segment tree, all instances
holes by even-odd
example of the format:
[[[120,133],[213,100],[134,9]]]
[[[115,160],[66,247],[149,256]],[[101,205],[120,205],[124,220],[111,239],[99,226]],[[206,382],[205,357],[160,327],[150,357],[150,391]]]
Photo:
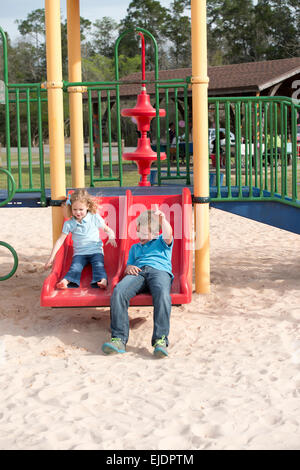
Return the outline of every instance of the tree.
[[[113,18],[107,17],[103,17],[101,20],[97,19],[93,24],[93,38],[92,45],[93,53],[102,55],[108,57],[112,58],[114,55],[114,47],[118,32],[118,24]]]
[[[292,0],[259,0],[255,8],[257,22],[262,23],[262,18],[267,19],[264,22],[264,26],[268,34],[268,44],[265,49],[265,55],[267,59],[277,59],[296,56],[300,54],[300,43],[299,22],[300,8],[299,3]],[[262,17],[262,13],[264,13],[265,17]]]
[[[170,43],[169,52],[170,64],[170,68],[187,67],[191,66],[191,27],[190,18],[183,14],[186,6],[186,0],[174,0],[171,4],[170,12],[165,21],[165,25],[163,31],[164,35],[169,39]]]
[[[46,77],[46,68],[45,57],[42,56],[41,52],[41,48],[37,50],[34,45],[22,38],[19,38],[14,47],[10,50],[8,63],[9,75],[9,81],[12,83],[23,83],[21,82],[30,83],[39,83],[45,81]]]
[[[83,81],[111,81],[115,79],[115,67],[114,58],[105,57],[104,55],[97,54],[92,57],[88,58],[83,58],[82,63],[83,67]],[[125,56],[121,54],[119,57],[119,77],[121,78],[131,73],[139,71],[141,66],[141,61],[140,56],[131,57]]]
[[[249,59],[253,20],[253,0],[245,0],[241,3],[240,0],[209,0],[208,4],[209,48],[215,52],[221,50],[225,63],[235,63],[244,62]]]
[[[28,13],[26,20],[15,20],[18,25],[18,29],[23,39],[19,41],[17,46],[22,57],[22,51],[19,50],[24,48],[24,58],[20,57],[21,64],[26,59],[27,68],[26,65],[24,71],[27,76],[27,81],[35,82],[44,81],[46,74],[46,60],[45,37],[45,13],[44,9],[38,9]]]
[[[159,1],[155,0],[132,0],[129,5],[126,16],[120,23],[120,33],[121,33],[128,29],[134,29],[138,27],[144,28],[152,34],[158,43],[158,49],[163,48],[165,37],[164,32],[165,20],[168,13],[166,8],[162,7]],[[120,53],[132,57],[139,54],[139,49],[140,39],[138,35],[131,34],[124,37],[120,44]],[[146,63],[148,69],[154,69],[154,49],[146,37]]]
[[[28,14],[26,20],[18,20],[14,21],[18,24],[18,30],[22,36],[29,36],[31,40],[35,41],[35,47],[38,49],[41,42],[44,43],[45,33],[45,9],[36,9]]]
[[[250,61],[277,59],[299,55],[300,51],[299,20],[300,22],[299,4],[298,0],[256,0],[245,0],[241,2],[237,0],[207,0],[209,62],[214,65],[216,57],[224,63],[236,63]]]
[[[34,82],[43,82],[46,78],[46,55],[45,32],[45,13],[44,9],[38,9],[28,13],[26,20],[16,20],[22,39],[17,41],[16,51],[17,63],[19,63],[16,75],[23,74],[26,76],[25,81]],[[67,19],[61,23],[61,40],[62,54],[63,76],[66,80],[68,75],[67,50],[68,45],[67,40]],[[80,30],[82,45],[86,41],[87,35],[91,28],[92,24],[90,20],[80,17]],[[25,68],[21,65],[25,60]],[[25,56],[22,58],[23,51]]]

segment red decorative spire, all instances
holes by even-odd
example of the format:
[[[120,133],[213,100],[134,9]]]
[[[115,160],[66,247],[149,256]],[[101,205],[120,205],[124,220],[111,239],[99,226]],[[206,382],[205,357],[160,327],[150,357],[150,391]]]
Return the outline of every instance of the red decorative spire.
[[[146,92],[146,87],[144,83],[142,85],[141,92],[137,98],[137,105],[133,108],[124,109],[120,112],[122,116],[134,117],[137,123],[137,127],[141,134],[141,136],[138,140],[138,144],[137,149],[133,152],[123,154],[122,159],[136,161],[141,179],[139,183],[140,186],[150,186],[150,182],[146,180],[150,172],[150,168],[153,161],[157,160],[157,154],[151,149],[150,138],[147,137],[147,133],[150,129],[150,123],[153,118],[156,117],[156,111],[150,103],[150,97]],[[139,33],[141,37],[142,45],[142,80],[145,81],[145,43],[143,34]],[[163,118],[166,114],[165,110],[159,108],[159,116]],[[161,152],[160,157],[161,161],[166,158],[166,154]]]

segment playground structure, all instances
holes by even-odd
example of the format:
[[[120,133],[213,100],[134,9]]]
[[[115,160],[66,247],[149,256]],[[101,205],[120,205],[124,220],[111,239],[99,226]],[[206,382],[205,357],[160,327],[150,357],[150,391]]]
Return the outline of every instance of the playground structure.
[[[66,193],[63,106],[63,92],[68,92],[70,104],[72,188],[85,186],[84,173],[82,110],[82,93],[87,92],[90,165],[90,187],[94,188],[99,182],[116,181],[123,187],[122,151],[121,146],[121,111],[119,95],[119,88],[124,82],[119,81],[118,62],[118,46],[125,34],[143,33],[151,41],[155,51],[155,103],[158,184],[161,189],[160,193],[152,191],[134,193],[138,195],[165,194],[171,191],[179,191],[163,184],[184,182],[189,186],[193,177],[193,198],[195,213],[195,275],[196,292],[202,293],[209,292],[209,204],[227,210],[300,233],[298,192],[297,141],[297,120],[300,107],[297,101],[284,97],[271,97],[207,98],[206,23],[206,1],[191,0],[192,33],[192,76],[184,80],[159,81],[156,41],[150,33],[140,28],[123,33],[117,40],[115,50],[115,81],[87,83],[81,80],[79,9],[79,0],[68,0],[68,31],[69,81],[63,83],[61,73],[60,40],[60,0],[46,1],[47,82],[41,88],[41,84],[8,84],[7,69],[4,76],[5,94],[7,171],[12,172],[10,149],[10,106],[14,106],[18,128],[20,128],[20,106],[27,106],[29,184],[26,188],[22,178],[21,141],[18,134],[17,178],[16,197],[26,201],[23,193],[27,193],[31,203],[36,193],[35,207],[53,205],[53,241],[59,235],[62,223],[62,212],[59,206]],[[102,164],[100,168],[100,175],[96,177],[93,162],[92,92],[97,94],[99,104],[105,94],[108,104],[113,92],[116,97],[116,130],[118,145],[118,176],[113,175],[111,157],[109,161],[109,177],[105,176]],[[160,141],[159,89],[165,89],[166,129],[170,121],[168,105],[171,92],[175,98],[176,155],[175,168],[170,163],[170,143],[166,134],[166,167],[162,167],[162,155]],[[185,135],[188,135],[187,87],[192,87],[193,99],[193,173],[190,164],[190,143],[186,140],[183,144],[179,142],[177,95],[182,92],[185,104],[184,111]],[[209,187],[208,129],[207,102],[214,104],[216,137],[215,184]],[[36,186],[33,181],[32,172],[33,167],[30,128],[31,108],[35,106],[38,121],[40,185]],[[44,151],[42,141],[42,109],[48,102],[51,185],[51,194],[46,190],[44,168]],[[225,128],[225,169],[220,166],[219,128]],[[179,152],[183,145],[186,167],[182,168],[179,163]],[[236,139],[234,149],[230,144],[230,133],[234,129]],[[118,195],[118,188],[111,189],[109,194]],[[268,145],[264,145],[266,135],[270,136]],[[101,122],[101,106],[99,106],[99,122]],[[242,154],[242,137],[245,142]],[[291,155],[291,167],[287,164]],[[277,139],[280,135],[280,147]]]
[[[53,242],[58,238],[64,217],[60,208],[60,201],[65,198],[66,190],[65,175],[63,103],[63,89],[67,89],[70,97],[70,114],[72,158],[72,187],[84,187],[84,167],[82,117],[82,93],[85,85],[81,81],[80,32],[79,0],[67,0],[67,7],[69,83],[63,83],[61,61],[60,5],[60,0],[45,0],[46,40],[47,68],[47,82],[44,87],[47,91],[50,154],[51,201],[52,209],[53,231]],[[208,246],[207,242],[205,246],[196,251],[197,264],[196,275],[197,290],[199,290],[199,284],[203,284],[202,291],[209,291]],[[205,176],[208,171],[208,150],[204,144],[206,140],[207,131],[204,118],[204,126],[198,130],[199,135],[195,141],[195,145],[198,145],[200,134],[203,133],[202,144],[205,153],[198,157],[203,160],[203,171],[200,177],[204,180],[204,185],[195,184],[194,197],[208,197],[208,183]],[[197,57],[194,52],[194,74],[197,79],[194,85],[195,89],[204,87],[207,98],[206,55]],[[199,20],[202,25],[200,29],[204,45],[206,42],[205,6],[203,2],[193,2],[194,16],[198,17],[195,33],[195,40],[199,42]],[[7,75],[5,77],[6,98],[5,102],[6,116],[6,144],[8,171],[11,171],[10,156],[9,108],[8,90],[9,86]],[[41,89],[40,84],[36,84],[31,88],[25,85],[26,99],[30,109],[30,89],[33,88],[38,105],[39,112],[41,112]],[[203,201],[202,209],[196,210],[196,224],[207,239],[207,229],[203,224],[199,225],[200,214],[204,209],[208,216],[208,201]],[[157,81],[158,77],[157,43],[151,34],[137,27],[136,31],[146,34],[152,41],[155,49],[155,71]],[[115,57],[116,67],[116,90],[118,94],[118,44],[122,38],[121,34],[116,44],[116,53]],[[24,87],[16,85],[16,103],[18,107],[20,88],[24,92]],[[156,106],[157,136],[159,142],[159,110]],[[120,122],[118,117],[117,128],[120,155]],[[195,102],[203,97],[203,93],[198,92],[195,97]],[[159,147],[157,151],[158,163],[158,169],[160,166],[160,152]],[[201,252],[201,256],[205,263],[200,263],[197,251]],[[121,115],[117,101],[117,116]],[[2,33],[4,48],[6,48],[6,41]],[[194,120],[194,125],[201,118],[197,116]],[[41,163],[43,163],[43,152],[41,152]],[[32,181],[29,182],[32,190]],[[201,75],[202,82],[198,80]],[[207,110],[203,109],[207,116]],[[194,203],[199,204],[200,200]]]

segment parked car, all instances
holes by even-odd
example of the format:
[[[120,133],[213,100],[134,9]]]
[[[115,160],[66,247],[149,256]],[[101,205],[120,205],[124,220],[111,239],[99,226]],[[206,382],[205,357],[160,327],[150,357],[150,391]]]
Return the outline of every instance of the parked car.
[[[213,146],[213,141],[214,141],[216,136],[216,132],[215,128],[209,128],[209,134],[208,138],[209,142],[209,146],[210,152],[212,152]],[[230,145],[235,145],[235,136],[231,131],[230,134]],[[220,145],[223,146],[225,146],[225,139],[221,139],[220,141]],[[225,135],[226,133],[226,129],[224,128],[219,128],[220,134],[222,131]]]
[[[298,124],[297,127],[297,142],[300,143],[300,124]]]

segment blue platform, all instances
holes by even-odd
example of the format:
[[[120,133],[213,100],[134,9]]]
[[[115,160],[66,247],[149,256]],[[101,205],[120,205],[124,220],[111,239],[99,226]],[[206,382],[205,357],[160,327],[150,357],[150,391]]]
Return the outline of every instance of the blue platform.
[[[288,204],[292,200],[286,196],[285,203],[280,201],[282,200],[278,195],[278,202],[271,200],[247,200],[239,201],[225,200],[228,196],[228,188],[224,186],[221,189],[221,196],[225,199],[222,201],[211,201],[209,206],[225,211],[269,225],[298,234],[300,234],[300,200],[299,203],[299,208]],[[231,196],[234,198],[239,196],[239,187],[231,187]],[[210,198],[217,198],[217,187],[210,187]],[[249,187],[242,187],[242,196],[245,198],[249,197]],[[260,197],[260,189],[255,187],[252,190],[253,197]],[[271,198],[271,194],[267,191],[263,191],[263,198]]]
[[[211,202],[209,206],[244,217],[269,225],[285,230],[298,234],[300,234],[300,206],[299,208],[283,204],[283,203],[271,201],[247,201],[227,202]]]

